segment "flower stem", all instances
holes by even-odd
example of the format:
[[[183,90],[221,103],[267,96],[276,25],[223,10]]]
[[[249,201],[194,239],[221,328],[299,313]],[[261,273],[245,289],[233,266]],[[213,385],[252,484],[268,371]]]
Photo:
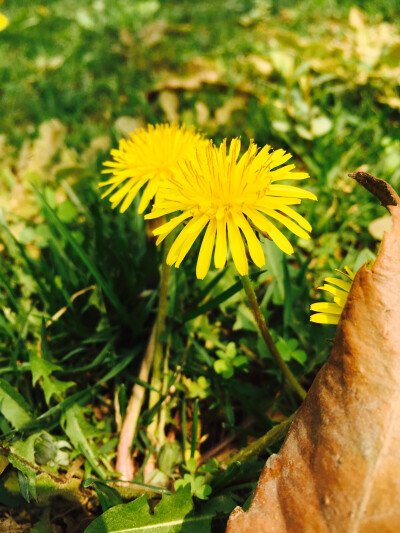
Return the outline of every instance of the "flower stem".
[[[133,481],[134,476],[134,467],[131,452],[131,447],[136,431],[141,408],[144,400],[145,393],[145,389],[140,383],[136,383],[133,387],[131,396],[128,403],[120,434],[117,452],[116,465],[115,470],[121,474],[121,480]],[[147,382],[153,359],[154,354],[155,336],[156,328],[154,324],[144,358],[141,365],[138,377],[142,382]]]
[[[271,446],[286,436],[297,413],[297,411],[289,417],[273,427],[269,431],[252,443],[231,456],[221,464],[221,468],[225,471],[234,463],[244,463],[252,459],[257,459],[259,455],[267,450]],[[210,484],[216,475],[211,473],[210,473],[205,475],[205,483]]]
[[[259,306],[255,292],[250,279],[247,275],[241,277],[242,283],[245,291],[252,311],[258,327],[263,338],[271,354],[284,376],[286,381],[289,385],[298,395],[303,400],[306,396],[306,391],[301,386],[284,361],[275,344]]]
[[[165,432],[164,430],[167,418],[168,398],[161,404],[159,415],[159,420],[156,435],[156,439],[160,447],[164,444],[165,438]],[[168,389],[168,373],[169,365],[168,367],[170,349],[169,351],[169,343],[166,349],[164,359],[163,369],[162,388],[162,395],[167,397]]]
[[[256,458],[269,447],[278,441],[285,437],[290,427],[297,412],[295,412],[288,418],[276,425],[260,438],[253,442],[248,446],[242,449],[236,454],[232,456],[226,461],[223,464],[224,468],[228,468],[232,464],[236,462],[242,463],[251,459]]]
[[[149,409],[152,409],[159,400],[163,381],[163,344],[162,337],[165,331],[165,327],[167,308],[168,289],[171,267],[167,264],[166,260],[172,241],[172,233],[164,241],[162,257],[159,296],[156,324],[156,339],[155,344],[151,383],[152,388],[157,390],[150,390],[149,401]],[[149,434],[154,436],[157,428],[157,420],[155,416],[148,429]]]

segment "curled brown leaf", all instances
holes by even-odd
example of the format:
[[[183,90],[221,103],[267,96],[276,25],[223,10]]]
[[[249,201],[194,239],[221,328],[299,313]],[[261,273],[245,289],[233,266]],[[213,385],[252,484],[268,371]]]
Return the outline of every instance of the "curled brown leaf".
[[[400,407],[400,207],[397,194],[385,181],[364,174],[359,181],[378,197],[392,214],[392,227],[390,233],[385,234],[379,254],[371,271],[365,266],[358,271],[340,320],[331,354],[325,366],[321,369],[296,417],[280,452],[268,459],[261,476],[249,511],[245,513],[238,507],[234,510],[228,523],[227,533],[279,533],[290,532],[297,533],[332,532],[355,533],[398,532],[400,528],[400,426],[398,418]]]

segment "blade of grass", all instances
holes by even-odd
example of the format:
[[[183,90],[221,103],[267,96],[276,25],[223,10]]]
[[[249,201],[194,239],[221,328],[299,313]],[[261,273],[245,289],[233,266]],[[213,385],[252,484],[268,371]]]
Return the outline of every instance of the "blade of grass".
[[[45,216],[49,223],[53,225],[64,239],[68,242],[83,263],[88,269],[112,304],[120,313],[124,313],[124,308],[113,290],[107,281],[87,254],[71,233],[67,229],[47,202],[43,195],[36,187],[32,185],[43,209]]]
[[[182,323],[193,319],[211,310],[220,306],[224,302],[242,289],[242,283],[243,282],[239,281],[216,297],[210,300],[203,305],[195,308],[185,313],[182,317]],[[266,271],[260,271],[249,276],[252,281],[258,278],[258,276]]]
[[[195,456],[196,448],[197,444],[198,424],[198,420],[199,402],[197,397],[196,399],[193,406],[193,412],[192,429],[191,450],[190,458],[194,458]]]

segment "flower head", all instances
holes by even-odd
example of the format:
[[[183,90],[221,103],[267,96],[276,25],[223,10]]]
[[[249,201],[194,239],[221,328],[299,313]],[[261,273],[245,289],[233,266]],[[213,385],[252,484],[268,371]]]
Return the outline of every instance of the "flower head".
[[[310,321],[323,324],[338,324],[342,312],[347,300],[348,294],[351,288],[355,275],[346,265],[345,272],[339,272],[351,281],[346,281],[329,277],[324,280],[325,284],[318,288],[328,292],[334,296],[334,302],[325,302],[315,303],[310,306],[311,311],[316,311],[316,313],[310,316]]]
[[[4,30],[9,24],[9,20],[7,16],[6,16],[0,12],[0,31]]]
[[[142,129],[130,134],[130,140],[122,139],[119,144],[119,148],[111,151],[114,160],[105,162],[106,169],[101,172],[112,174],[111,178],[99,184],[99,187],[108,187],[102,198],[114,193],[109,198],[113,209],[121,203],[120,211],[124,212],[129,207],[141,188],[145,186],[138,209],[139,213],[143,213],[161,185],[180,170],[178,165],[185,158],[189,159],[195,156],[196,146],[205,142],[201,135],[196,133],[190,128],[173,124],[163,124],[154,126],[150,125],[146,129]]]
[[[228,154],[225,140],[218,148],[211,142],[196,151],[196,156],[180,165],[182,171],[162,186],[157,194],[153,210],[146,218],[153,218],[177,212],[182,212],[154,231],[158,244],[183,221],[190,219],[174,241],[167,257],[167,263],[178,267],[204,228],[205,232],[198,257],[196,275],[202,280],[208,272],[214,248],[214,263],[216,268],[223,268],[226,262],[228,241],[234,263],[240,275],[248,274],[248,264],[243,236],[245,238],[251,259],[261,268],[265,263],[265,256],[256,232],[265,233],[287,254],[293,253],[292,245],[274,223],[278,222],[300,237],[309,239],[310,224],[289,206],[300,203],[303,198],[316,199],[314,194],[296,187],[280,184],[281,180],[291,179],[300,180],[308,177],[307,173],[293,172],[295,165],[282,166],[291,156],[282,150],[272,151],[269,145],[260,150],[252,141],[246,152],[239,158],[241,139],[235,138],[231,142]]]

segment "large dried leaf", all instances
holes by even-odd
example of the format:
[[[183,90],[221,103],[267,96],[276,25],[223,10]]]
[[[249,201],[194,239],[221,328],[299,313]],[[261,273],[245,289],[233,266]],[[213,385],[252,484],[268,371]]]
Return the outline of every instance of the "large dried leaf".
[[[263,471],[249,511],[244,513],[239,507],[232,512],[226,533],[329,532],[358,533],[397,532],[400,528],[400,426],[398,415],[400,408],[400,205],[399,198],[392,188],[381,180],[360,172],[352,176],[376,195],[392,214],[392,231],[385,235],[380,252],[372,269],[363,266],[356,276],[340,321],[330,357],[317,376],[293,423],[286,440],[279,454],[270,456]]]

